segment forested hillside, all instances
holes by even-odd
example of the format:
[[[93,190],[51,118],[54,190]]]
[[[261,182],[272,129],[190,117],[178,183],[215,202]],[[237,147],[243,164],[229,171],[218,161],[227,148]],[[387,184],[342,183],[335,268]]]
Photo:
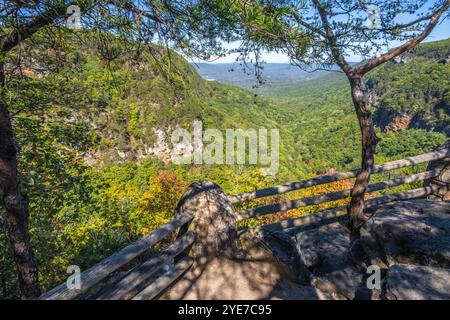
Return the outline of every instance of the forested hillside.
[[[412,51],[405,54],[395,61],[386,64],[372,73],[369,78],[367,84],[372,93],[372,102],[376,109],[375,120],[383,131],[399,131],[409,128],[418,128],[450,134],[450,39],[422,44]]]
[[[347,81],[344,75],[336,74],[331,74],[322,78],[304,82],[300,85],[265,89],[263,95],[278,102],[286,111],[285,115],[289,120],[289,128],[296,142],[295,149],[300,151],[305,161],[320,173],[325,172],[329,168],[349,169],[358,166],[360,149],[358,144],[359,130],[358,124],[355,118]],[[384,132],[377,121],[379,135],[382,139],[377,149],[377,155],[380,162],[389,159],[407,157],[435,147],[446,140],[446,134],[430,131],[423,128],[400,130],[393,132]]]
[[[444,133],[448,136],[450,132],[450,79],[450,39],[433,42],[423,43],[410,52],[405,53],[394,61],[388,62],[369,74],[366,80],[366,84],[371,93],[370,99],[375,112],[375,122],[383,132],[396,132],[411,128]],[[276,74],[270,72],[267,79],[275,84],[266,84],[259,88],[262,95],[271,98],[281,98],[285,101],[289,100],[289,105],[294,105],[306,95],[321,96],[320,92],[324,90],[341,88],[346,90],[348,84],[344,76],[331,72],[326,75],[322,72],[312,73],[309,79],[296,83],[285,84],[284,80],[285,76],[281,72],[278,79]],[[219,81],[229,82],[230,75],[222,76],[216,71],[215,75]],[[270,70],[276,69],[276,64],[265,66]],[[298,69],[299,76],[305,76],[305,72]],[[235,85],[241,85],[240,81],[236,79]],[[334,91],[333,96],[339,95]]]
[[[86,35],[81,34],[65,41],[57,50],[40,45],[40,36],[33,37],[33,59],[24,62],[20,71],[12,70],[8,96],[17,136],[21,148],[20,159],[21,187],[29,198],[30,208],[29,228],[33,246],[40,268],[41,283],[44,291],[65,280],[67,266],[74,264],[86,268],[172,218],[176,204],[190,182],[208,180],[218,183],[228,193],[235,193],[309,177],[329,171],[357,167],[359,162],[359,130],[345,81],[340,75],[308,81],[292,87],[274,87],[265,91],[261,97],[243,89],[202,79],[191,65],[180,56],[157,46],[138,57],[118,53],[125,44],[111,42],[108,49],[92,44]],[[200,117],[206,128],[228,129],[235,128],[279,128],[281,136],[280,173],[275,177],[266,176],[255,166],[183,166],[170,164],[168,150],[161,140],[161,133],[168,134],[177,127],[191,128],[192,122]],[[382,161],[420,153],[435,148],[446,140],[445,134],[414,129],[396,133],[383,133],[377,160]],[[5,232],[0,231],[1,296],[12,297],[17,295],[13,263]],[[420,63],[427,65],[428,57],[417,58],[419,65],[411,64],[416,77],[439,79],[449,73],[448,65],[437,60],[431,65],[439,70],[431,76],[426,68],[420,68]],[[431,108],[449,86],[442,80],[437,93],[424,108]],[[391,79],[378,76],[373,88],[390,87]],[[388,103],[395,91],[382,90],[386,94],[379,99]],[[342,184],[328,187],[342,189]]]
[[[41,283],[45,291],[65,279],[67,266],[73,264],[86,268],[171,219],[176,205],[189,183],[203,179],[215,181],[229,192],[236,192],[274,183],[272,178],[265,177],[257,168],[235,168],[222,166],[206,167],[176,166],[169,163],[167,150],[157,145],[158,130],[169,131],[179,127],[190,128],[195,118],[202,118],[206,127],[219,128],[275,127],[275,123],[266,117],[266,111],[274,106],[242,89],[204,81],[185,60],[175,53],[159,47],[148,48],[139,58],[126,53],[130,44],[108,39],[107,47],[92,44],[89,34],[80,33],[70,36],[66,35],[56,49],[44,47],[40,34],[22,48],[32,52],[32,58],[22,62],[21,70],[9,69],[11,77],[7,95],[19,144],[21,187],[28,197],[30,211],[29,228],[33,245],[40,269]],[[0,283],[2,297],[13,297],[18,294],[14,266],[4,228],[0,234]],[[19,59],[19,53],[11,59]]]

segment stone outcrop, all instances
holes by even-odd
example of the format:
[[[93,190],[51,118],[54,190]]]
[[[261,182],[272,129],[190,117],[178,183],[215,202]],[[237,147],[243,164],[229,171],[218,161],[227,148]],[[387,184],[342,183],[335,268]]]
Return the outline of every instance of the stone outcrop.
[[[365,273],[366,267],[362,253],[350,238],[348,231],[343,224],[337,222],[316,227],[302,227],[271,233],[262,232],[259,236],[261,241],[265,243],[267,248],[294,273],[298,283],[304,286],[309,286],[321,293],[321,297],[327,299],[364,299],[371,296],[372,292],[365,288]]]
[[[361,228],[359,235],[349,233],[345,217],[305,225],[280,231],[261,228],[245,232],[238,238],[235,212],[229,199],[219,186],[211,182],[203,181],[191,185],[177,207],[175,217],[189,216],[193,218],[192,222],[179,232],[193,231],[197,238],[191,250],[195,259],[194,267],[171,291],[167,298],[218,299],[252,298],[256,299],[273,298],[296,299],[347,299],[351,300],[366,299],[450,299],[450,202],[422,199],[398,202],[382,205],[371,211],[372,215]],[[446,164],[434,163],[435,168]]]
[[[405,53],[403,54],[398,56],[393,59],[394,62],[398,64],[406,64],[410,62],[413,59],[413,55],[410,53]]]
[[[301,276],[304,278],[310,278],[310,284],[322,291],[332,293],[337,297],[351,299],[355,299],[363,280],[363,276],[364,266],[360,259],[355,259],[352,249],[352,242],[345,229],[340,223],[335,223],[297,234],[295,238],[297,250],[299,254],[299,263],[303,265],[303,270],[307,270],[307,274]]]
[[[219,186],[211,182],[203,181],[191,185],[179,203],[175,213],[175,218],[188,215],[194,218],[187,229],[194,231],[197,236],[197,239],[193,246],[193,253],[195,257],[199,257],[207,259],[223,255],[228,256],[232,256],[238,253],[237,246],[237,237],[236,218],[231,203],[226,195]]]
[[[377,211],[373,218],[369,220],[363,229],[364,235],[361,239],[361,243],[373,261],[384,261],[390,267],[397,263],[412,264],[441,267],[450,267],[450,203],[444,202],[421,200],[406,201],[384,206]],[[375,243],[378,248],[373,248]]]
[[[395,264],[389,270],[386,279],[386,298],[390,300],[450,300],[450,269],[437,268],[411,265]]]
[[[409,115],[399,115],[395,117],[394,117],[390,123],[385,127],[385,131],[390,132],[397,132],[402,131],[408,129],[411,122],[412,117]]]
[[[303,227],[273,233],[261,232],[261,238],[273,252],[289,265],[302,285],[313,287],[327,299],[448,299],[450,279],[450,202],[424,200],[403,201],[382,206],[377,210],[362,229],[360,238],[352,238],[343,222],[336,222],[314,228]],[[374,265],[380,272],[380,286],[369,289],[368,279],[371,274],[367,268]],[[276,241],[282,241],[285,246],[278,246],[273,250]],[[283,247],[288,249],[281,253]],[[421,281],[415,279],[422,276]]]
[[[371,95],[372,104],[375,109],[374,114],[374,123],[379,126],[383,132],[397,132],[409,129],[423,129],[429,131],[434,131],[443,133],[450,136],[450,127],[447,123],[438,120],[438,113],[443,112],[450,115],[450,108],[445,103],[441,103],[435,106],[433,113],[429,114],[424,113],[402,112],[395,110],[386,104],[378,102],[379,98],[372,94]]]

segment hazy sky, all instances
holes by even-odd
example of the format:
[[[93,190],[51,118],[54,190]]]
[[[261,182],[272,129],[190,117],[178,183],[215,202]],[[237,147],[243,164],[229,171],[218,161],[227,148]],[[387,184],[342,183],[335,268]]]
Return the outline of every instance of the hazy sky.
[[[450,38],[450,19],[448,18],[441,22],[433,31],[430,35],[424,42],[433,41]],[[289,63],[289,59],[286,55],[282,54],[272,53],[264,53],[263,56],[264,61],[268,63]],[[211,63],[226,63],[235,62],[237,54],[233,54],[210,62]],[[360,57],[353,56],[348,58],[349,61],[361,61]],[[228,44],[227,48],[232,49],[238,47],[238,43]],[[197,60],[194,62],[203,62]]]

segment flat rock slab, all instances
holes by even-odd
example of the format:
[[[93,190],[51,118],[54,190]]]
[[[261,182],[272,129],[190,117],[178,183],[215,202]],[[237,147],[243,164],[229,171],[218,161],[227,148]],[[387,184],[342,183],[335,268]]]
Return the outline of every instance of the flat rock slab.
[[[419,266],[400,264],[396,264],[389,269],[386,280],[386,298],[392,300],[450,300],[450,269],[437,268],[431,267]]]
[[[316,292],[315,288],[308,286],[302,286],[284,277],[283,273],[273,261],[262,261],[254,259],[238,260],[234,260],[226,258],[216,258],[204,264],[195,266],[179,281],[169,290],[163,298],[173,300],[260,300],[264,299],[303,300],[317,300],[322,297],[321,293]]]
[[[389,266],[400,263],[450,268],[450,202],[439,202],[424,200],[415,200],[394,203],[380,207],[364,227],[363,233],[362,244],[368,254],[374,259],[382,259]],[[374,242],[378,248],[374,250]]]
[[[334,223],[311,230],[299,233],[296,236],[297,247],[306,266],[310,271],[317,275],[326,274],[333,271],[347,267],[349,265],[351,258],[349,254],[350,245],[350,238],[343,226],[338,223]]]
[[[296,245],[301,262],[310,273],[311,284],[322,291],[338,298],[353,299],[357,298],[357,293],[361,291],[363,285],[364,271],[362,260],[354,256],[354,251],[351,250],[352,245],[349,234],[343,226],[339,223],[334,223],[310,230],[296,234]]]

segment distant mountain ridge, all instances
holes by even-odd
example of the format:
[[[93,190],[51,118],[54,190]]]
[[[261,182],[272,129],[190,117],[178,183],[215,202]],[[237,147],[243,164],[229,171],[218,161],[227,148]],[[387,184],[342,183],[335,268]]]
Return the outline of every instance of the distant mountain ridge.
[[[205,79],[211,81],[215,81],[236,86],[250,90],[254,90],[257,83],[257,80],[255,76],[255,71],[250,65],[250,69],[244,71],[242,67],[239,63],[199,63],[195,64],[192,64],[199,74]],[[307,72],[294,65],[287,63],[265,63],[263,65],[262,76],[265,83],[263,84],[262,88],[292,85],[324,76],[329,73],[326,71],[321,71]]]
[[[402,55],[394,60],[379,67],[366,76],[366,84],[370,92],[369,98],[373,108],[375,124],[385,132],[397,132],[409,129],[420,129],[444,133],[450,137],[450,39],[431,42],[422,43],[413,50]],[[338,87],[348,91],[348,82],[345,75],[333,72],[320,71],[312,73],[306,73],[295,66],[271,64],[267,64],[263,74],[269,80],[267,84],[258,89],[258,93],[266,97],[294,100],[304,99],[304,95],[314,89],[318,89],[322,92],[326,92],[330,88]],[[248,86],[248,80],[252,77],[234,78],[218,71],[225,68],[225,66],[210,65],[201,65],[199,72],[202,77],[215,76],[215,80],[222,82],[233,82],[234,85],[243,87]],[[311,89],[305,91],[305,87]]]

